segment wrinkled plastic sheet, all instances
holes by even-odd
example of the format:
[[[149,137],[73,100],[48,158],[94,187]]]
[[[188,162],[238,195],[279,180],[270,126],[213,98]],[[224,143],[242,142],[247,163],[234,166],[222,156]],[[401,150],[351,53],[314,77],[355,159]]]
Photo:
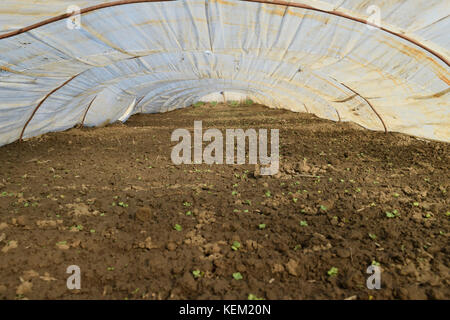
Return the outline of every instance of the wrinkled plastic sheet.
[[[207,1],[190,0],[165,2],[130,4],[101,9],[82,15],[82,29],[68,29],[64,19],[0,41],[0,146],[19,139],[25,126],[23,137],[28,138],[52,131],[64,130],[81,123],[93,126],[126,119],[133,114],[163,112],[185,107],[219,92],[235,93],[271,107],[313,113],[320,117],[337,121],[353,121],[369,129],[395,131],[435,140],[450,141],[449,67],[444,61],[410,42],[388,33],[345,18],[311,10],[267,4],[228,0]],[[447,1],[397,1],[385,1],[380,8],[388,26],[418,40],[448,58],[450,39],[446,33],[450,28],[449,9]],[[83,8],[101,1],[46,1],[45,6],[26,0],[10,1],[0,4],[0,34],[65,12],[67,5],[78,4]],[[364,18],[369,1],[328,1],[303,1],[326,10],[338,10]]]

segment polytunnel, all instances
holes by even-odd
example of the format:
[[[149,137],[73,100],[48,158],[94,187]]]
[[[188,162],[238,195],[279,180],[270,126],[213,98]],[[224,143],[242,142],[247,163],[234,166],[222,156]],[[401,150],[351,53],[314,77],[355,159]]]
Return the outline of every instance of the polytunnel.
[[[433,140],[450,141],[449,75],[450,23],[450,2],[440,0],[393,0],[383,1],[351,0],[296,0],[291,2],[255,0],[181,0],[177,1],[133,0],[114,1],[84,0],[2,0],[0,7],[0,145],[54,131],[61,131],[78,125],[95,126],[120,120],[125,121],[131,114],[164,112],[188,106],[206,97],[222,92],[238,93],[270,107],[313,113],[319,117],[339,121],[352,121],[368,129],[404,133]]]

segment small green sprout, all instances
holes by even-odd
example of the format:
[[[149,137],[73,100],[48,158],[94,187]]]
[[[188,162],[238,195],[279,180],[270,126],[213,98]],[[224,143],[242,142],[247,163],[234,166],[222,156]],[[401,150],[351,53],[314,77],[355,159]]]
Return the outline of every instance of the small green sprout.
[[[266,228],[266,224],[259,224],[258,227],[261,231],[262,230]]]
[[[241,245],[240,242],[236,241],[234,241],[231,247],[232,249],[232,250],[236,251],[240,249]]]
[[[233,273],[233,278],[236,280],[242,280],[243,278],[243,277],[240,272],[235,272],[237,273]]]
[[[331,277],[333,277],[337,275],[338,273],[338,268],[334,267],[331,268],[331,269],[327,271],[327,274]]]
[[[308,225],[307,221],[303,221],[305,220],[301,221],[300,222],[300,226],[304,227],[308,226]]]
[[[395,218],[399,216],[398,212],[397,210],[393,210],[392,212],[387,211],[385,214],[386,214],[386,217],[391,218]]]
[[[370,233],[368,233],[369,237],[373,240],[376,240],[377,238],[378,237],[374,234]]]
[[[182,226],[178,224],[175,224],[174,227],[175,230],[178,231],[182,231]]]
[[[194,270],[193,272],[192,270],[192,275],[193,273],[194,278],[198,278],[202,276],[203,274],[204,273],[199,270]]]
[[[253,294],[249,294],[248,296],[248,300],[264,300],[264,298],[260,298]]]

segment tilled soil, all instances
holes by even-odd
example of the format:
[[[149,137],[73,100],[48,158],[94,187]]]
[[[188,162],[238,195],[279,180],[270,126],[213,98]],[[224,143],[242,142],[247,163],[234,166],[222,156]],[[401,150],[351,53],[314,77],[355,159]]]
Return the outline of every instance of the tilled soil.
[[[265,108],[258,105],[208,105],[160,114],[132,116],[127,123],[92,129],[74,129],[4,146],[0,150],[0,299],[245,299],[250,298],[281,299],[450,299],[449,245],[449,144],[426,141],[400,134],[366,131],[351,123],[337,123],[319,119],[312,115]],[[173,165],[170,155],[175,142],[170,142],[171,132],[177,128],[186,128],[192,131],[194,120],[203,120],[203,129],[250,128],[280,129],[280,173],[275,176],[259,176],[259,167],[252,165]],[[367,269],[372,263],[381,267],[381,289],[370,290],[366,287]],[[68,290],[66,268],[75,264],[81,269],[81,290]]]

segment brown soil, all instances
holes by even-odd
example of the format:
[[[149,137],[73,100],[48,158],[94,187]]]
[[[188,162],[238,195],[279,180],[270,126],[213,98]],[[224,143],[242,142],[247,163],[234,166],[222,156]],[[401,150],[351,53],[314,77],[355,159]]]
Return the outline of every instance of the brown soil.
[[[247,106],[206,105],[162,114],[133,116],[127,123],[92,129],[74,129],[4,146],[0,150],[0,298],[7,299],[247,299],[250,294],[267,299],[450,299],[449,244],[449,144],[425,141],[399,134],[367,131],[348,123],[336,123],[320,119],[308,114],[269,109],[259,105]],[[254,165],[174,165],[169,158],[173,144],[169,139],[174,128],[192,128],[194,120],[203,120],[203,128],[259,128],[280,128],[281,170],[277,176],[257,176]],[[373,261],[380,264],[382,285],[380,290],[366,289],[366,269]],[[81,290],[68,291],[66,267],[77,264],[81,269]],[[328,272],[333,266],[339,270],[335,276],[329,276]],[[241,245],[237,251],[230,248],[235,240]],[[241,273],[243,279],[235,280],[232,273]],[[182,227],[181,232],[174,229],[176,223]],[[396,217],[388,218],[385,212],[390,212]]]

